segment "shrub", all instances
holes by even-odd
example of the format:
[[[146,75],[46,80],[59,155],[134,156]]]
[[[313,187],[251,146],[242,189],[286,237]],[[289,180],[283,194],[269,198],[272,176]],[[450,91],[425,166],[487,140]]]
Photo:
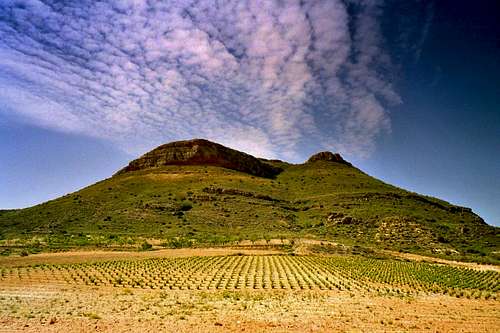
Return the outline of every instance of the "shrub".
[[[180,205],[180,210],[183,211],[189,211],[193,206],[191,202],[189,201],[183,201]]]
[[[182,248],[191,247],[193,244],[192,240],[186,238],[180,237],[181,238],[177,238],[171,239],[161,245],[163,245],[172,248]]]
[[[97,319],[95,320],[101,319],[101,316],[97,315],[99,314],[93,313],[84,313],[84,317],[85,316],[91,319]]]
[[[152,244],[151,244],[146,241],[144,241],[141,246],[141,250],[143,251],[147,251],[152,249]]]
[[[448,243],[448,240],[443,237],[444,236],[440,236],[437,238],[438,242],[443,243]]]

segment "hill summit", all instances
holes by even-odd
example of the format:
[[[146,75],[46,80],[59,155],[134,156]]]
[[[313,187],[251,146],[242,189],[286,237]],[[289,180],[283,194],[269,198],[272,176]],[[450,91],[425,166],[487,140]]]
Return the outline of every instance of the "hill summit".
[[[122,174],[128,172],[156,168],[172,165],[201,165],[222,167],[251,174],[257,176],[270,178],[275,176],[281,172],[281,168],[270,165],[259,159],[247,154],[224,146],[204,139],[191,139],[193,140],[177,141],[162,145],[156,148],[137,159],[130,162],[128,166],[120,170],[117,174]]]
[[[319,161],[325,161],[342,163],[347,165],[351,165],[351,164],[343,159],[340,154],[327,151],[323,151],[325,152],[320,152],[313,155],[308,159],[307,163],[309,163]]]

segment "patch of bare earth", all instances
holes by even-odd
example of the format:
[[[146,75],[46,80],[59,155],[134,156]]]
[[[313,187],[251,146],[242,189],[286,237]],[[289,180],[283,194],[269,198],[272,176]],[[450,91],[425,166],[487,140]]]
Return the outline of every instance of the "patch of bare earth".
[[[500,332],[500,309],[498,301],[458,299],[447,296],[390,297],[371,294],[356,294],[338,291],[224,291],[159,291],[133,290],[118,288],[98,288],[76,287],[68,288],[47,285],[38,287],[10,288],[0,286],[0,332],[159,332],[312,332],[355,331],[374,332],[381,331]]]

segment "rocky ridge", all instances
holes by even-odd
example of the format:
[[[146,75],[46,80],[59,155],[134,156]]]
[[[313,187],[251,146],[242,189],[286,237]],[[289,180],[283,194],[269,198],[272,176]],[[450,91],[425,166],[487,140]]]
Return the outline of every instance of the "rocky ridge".
[[[287,163],[277,160],[268,160],[256,158],[250,155],[204,139],[191,139],[193,140],[178,141],[165,144],[160,146],[145,154],[137,159],[130,162],[128,166],[118,171],[115,175],[118,175],[129,172],[155,168],[171,165],[199,165],[216,166],[248,173],[256,176],[270,178],[274,177],[284,170],[275,164],[278,163]],[[312,155],[305,163],[310,163],[320,161],[335,162],[350,165],[352,165],[343,159],[340,154],[326,151]]]
[[[325,152],[320,152],[313,155],[308,159],[307,163],[311,163],[313,162],[320,161],[335,162],[344,164],[351,165],[351,164],[343,159],[340,154],[327,151],[323,151]]]
[[[177,141],[162,145],[145,154],[139,158],[129,163],[129,165],[117,172],[117,175],[128,172],[161,167],[171,165],[199,165],[216,166],[239,171],[262,177],[271,178],[280,173],[282,169],[266,163],[250,155],[204,139],[192,139],[194,140]]]

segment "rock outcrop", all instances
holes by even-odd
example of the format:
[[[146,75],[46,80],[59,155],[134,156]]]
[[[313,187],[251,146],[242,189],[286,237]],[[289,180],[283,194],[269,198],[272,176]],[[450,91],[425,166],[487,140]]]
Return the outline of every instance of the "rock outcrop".
[[[160,146],[129,163],[129,165],[116,173],[121,174],[128,172],[161,167],[171,165],[203,165],[216,166],[248,173],[256,176],[269,178],[275,176],[283,170],[266,163],[250,155],[244,153],[204,139],[192,139],[194,140],[179,141],[173,142]]]
[[[343,159],[340,154],[327,151],[323,151],[325,152],[320,152],[313,155],[308,159],[307,163],[309,163],[319,161],[324,161],[342,163],[342,164],[351,165],[351,164]]]

